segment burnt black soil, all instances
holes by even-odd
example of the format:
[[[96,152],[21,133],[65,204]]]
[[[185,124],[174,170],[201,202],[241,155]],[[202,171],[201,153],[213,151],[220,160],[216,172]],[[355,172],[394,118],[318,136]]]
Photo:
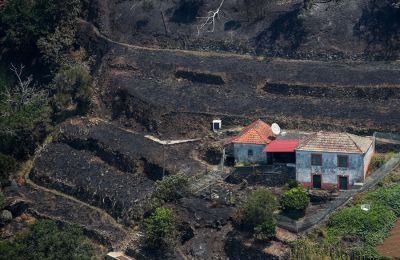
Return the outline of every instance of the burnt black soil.
[[[140,124],[151,132],[173,136],[198,136],[209,130],[209,125],[212,119],[221,118],[225,126],[248,123],[260,117],[270,123],[275,121],[288,128],[336,130],[370,134],[374,131],[399,131],[400,121],[399,104],[400,73],[396,63],[351,63],[347,64],[303,61],[262,61],[233,57],[216,57],[199,54],[188,54],[175,52],[139,50],[122,48],[115,46],[103,62],[113,64],[123,56],[125,64],[137,64],[139,70],[134,73],[124,73],[117,69],[111,69],[103,74],[102,83],[103,93],[102,100],[111,112],[114,119],[130,125]],[[210,75],[224,75],[224,85],[217,85],[178,79],[175,76],[177,69]],[[280,83],[269,88],[275,82]]]
[[[162,1],[154,0],[139,0],[133,2],[129,0],[91,0],[90,11],[97,10],[96,15],[87,16],[89,20],[100,26],[100,30],[115,40],[139,45],[202,50],[213,50],[246,53],[256,53],[261,55],[308,59],[337,60],[345,59],[360,60],[392,60],[399,57],[400,49],[399,45],[400,33],[400,8],[395,8],[390,0],[313,1],[316,3],[309,9],[304,9],[303,0],[281,1],[249,1],[245,0],[231,1],[226,1],[222,7],[220,17],[216,21],[215,30],[211,33],[203,32],[198,35],[197,27],[203,20],[197,18],[206,16],[208,11],[216,9],[221,1],[169,0]]]
[[[102,244],[107,246],[110,250],[125,239],[126,233],[122,230],[118,228],[101,214],[99,212],[81,204],[58,195],[51,194],[51,193],[25,186],[21,187],[16,185],[7,188],[4,192],[7,197],[12,197],[11,210],[13,213],[14,217],[24,213],[29,213],[38,218],[53,219],[65,223],[78,225],[83,228],[85,232],[89,237],[93,238]],[[12,206],[17,204],[21,206],[16,207]]]
[[[118,171],[110,167],[94,157],[90,152],[84,151],[78,151],[65,144],[51,144],[35,162],[35,167],[32,173],[31,178],[38,184],[56,189],[62,192],[73,196],[92,205],[102,208],[117,219],[123,219],[126,224],[131,220],[140,219],[151,206],[149,202],[152,192],[153,183],[148,179]]]
[[[123,130],[108,123],[100,122],[93,123],[87,120],[72,120],[62,126],[58,137],[55,142],[49,145],[38,157],[35,162],[31,177],[38,184],[55,189],[75,197],[92,205],[102,208],[122,223],[129,225],[142,218],[152,207],[151,199],[154,181],[163,177],[163,157],[165,160],[165,175],[179,173],[194,174],[202,169],[200,164],[190,158],[190,152],[193,147],[185,144],[165,148],[165,158],[163,155],[163,147],[139,134]]]

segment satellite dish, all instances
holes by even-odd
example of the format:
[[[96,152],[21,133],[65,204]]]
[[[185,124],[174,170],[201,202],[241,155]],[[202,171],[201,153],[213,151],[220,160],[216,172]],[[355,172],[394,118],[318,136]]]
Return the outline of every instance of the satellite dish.
[[[272,131],[274,135],[279,135],[281,133],[281,129],[280,127],[277,123],[273,123],[271,127]]]

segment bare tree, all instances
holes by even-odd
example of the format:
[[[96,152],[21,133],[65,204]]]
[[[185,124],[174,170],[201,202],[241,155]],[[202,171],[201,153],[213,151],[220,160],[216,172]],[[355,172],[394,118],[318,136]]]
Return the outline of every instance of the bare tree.
[[[221,9],[223,5],[225,0],[221,0],[221,1],[217,9],[209,11],[208,10],[207,16],[203,17],[198,17],[196,18],[202,21],[198,26],[197,24],[198,35],[200,35],[201,31],[212,32],[214,32],[215,28],[216,19],[219,19],[220,17]]]
[[[14,73],[17,79],[17,83],[12,87],[7,86],[5,90],[1,93],[0,104],[0,134],[13,135],[15,134],[15,129],[7,123],[3,123],[6,122],[13,121],[13,117],[16,117],[22,111],[30,113],[34,111],[41,111],[46,104],[48,95],[46,91],[40,90],[32,84],[33,80],[32,75],[23,80],[23,74],[24,66],[22,65],[18,68],[11,64],[11,69]]]
[[[28,76],[25,80],[22,77],[24,68],[23,64],[18,68],[11,64],[11,69],[14,73],[17,79],[17,82],[14,88],[10,88],[6,89],[5,93],[6,97],[6,101],[13,107],[18,110],[25,106],[40,102],[40,103],[44,103],[47,97],[47,93],[46,92],[35,87],[32,83],[33,79],[32,75]]]

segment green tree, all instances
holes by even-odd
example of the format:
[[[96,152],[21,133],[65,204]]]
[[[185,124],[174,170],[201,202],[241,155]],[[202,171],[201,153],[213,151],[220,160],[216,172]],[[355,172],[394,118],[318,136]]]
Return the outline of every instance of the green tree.
[[[174,201],[178,199],[189,192],[189,181],[186,175],[178,174],[177,175],[173,175],[167,176],[165,177],[161,180],[156,181],[155,186],[154,193],[154,197],[163,201]]]
[[[40,123],[45,128],[47,124],[49,116],[49,108],[47,102],[47,92],[39,89],[33,84],[33,78],[30,76],[26,78],[22,75],[24,67],[17,68],[12,65],[12,70],[15,74],[16,82],[13,86],[5,86],[5,90],[0,93],[0,152],[12,154],[17,158],[23,158],[34,150],[35,143],[39,137],[35,135],[34,130]]]
[[[23,54],[35,54],[38,48],[37,44],[39,39],[43,38],[47,38],[52,34],[57,32],[56,28],[66,27],[70,27],[75,23],[74,19],[78,16],[80,8],[80,0],[32,0],[28,1],[24,0],[7,0],[1,12],[0,19],[0,43],[15,52],[19,52]],[[58,44],[62,45],[63,41],[61,38],[57,38],[61,40]],[[71,35],[63,35],[67,38]]]
[[[146,235],[147,241],[149,246],[153,247],[154,246],[162,246],[162,247],[170,245],[173,241],[175,234],[176,229],[175,224],[174,218],[172,210],[164,207],[158,207],[152,215],[145,220],[146,231]]]
[[[281,205],[284,210],[293,210],[302,211],[306,209],[310,202],[310,200],[306,192],[302,188],[298,187],[299,188],[294,188],[288,191],[284,192],[281,198]]]
[[[16,237],[14,241],[0,241],[0,256],[4,259],[22,259],[33,260],[42,259],[46,260],[55,259],[65,260],[74,259],[91,259],[94,255],[94,250],[93,246],[88,239],[84,237],[81,229],[74,226],[66,226],[62,228],[59,227],[56,222],[48,220],[37,221],[37,222],[31,226],[28,232],[19,234]]]
[[[273,194],[264,188],[259,188],[248,195],[247,199],[242,208],[243,214],[242,220],[244,225],[254,231],[256,237],[260,239],[267,239],[271,238],[275,235],[276,217],[274,213],[277,209],[278,203],[277,205],[276,199]]]

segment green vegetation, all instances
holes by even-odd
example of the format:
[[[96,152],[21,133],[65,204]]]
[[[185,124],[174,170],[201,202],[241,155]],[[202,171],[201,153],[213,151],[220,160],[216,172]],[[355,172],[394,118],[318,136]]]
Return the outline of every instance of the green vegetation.
[[[310,203],[310,199],[305,191],[301,188],[293,188],[283,193],[281,199],[281,205],[284,210],[289,210],[304,211]]]
[[[390,152],[381,154],[379,153],[374,155],[371,161],[368,171],[370,173],[378,169],[383,166],[386,162],[393,158],[393,157],[397,154],[393,152]]]
[[[6,200],[4,195],[1,191],[0,194],[0,209],[3,209],[6,205]]]
[[[164,177],[163,179],[156,182],[155,185],[154,193],[154,197],[165,202],[174,201],[180,198],[189,192],[189,181],[187,176],[180,174],[176,174],[178,175],[172,175]]]
[[[155,212],[149,217],[145,221],[146,232],[146,236],[147,242],[150,247],[161,247],[170,245],[173,241],[175,233],[175,228],[174,217],[171,209],[161,207],[160,208],[156,208]]]
[[[0,186],[4,186],[8,184],[9,182],[9,180],[10,174],[16,170],[16,162],[14,158],[10,156],[0,153]]]
[[[243,206],[242,210],[243,214],[242,219],[243,225],[247,228],[254,231],[255,238],[264,240],[269,239],[275,236],[276,218],[274,213],[277,209],[278,205],[276,199],[272,193],[267,190],[263,188],[259,188],[248,195],[247,199]]]
[[[57,62],[61,53],[67,53],[72,45],[72,39],[74,35],[74,20],[78,15],[80,11],[80,0],[38,0],[29,1],[21,0],[10,0],[6,1],[0,17],[0,43],[13,53],[17,53],[22,56],[37,56],[38,49],[44,55],[44,59],[51,60]]]
[[[91,86],[92,79],[88,70],[86,67],[78,64],[71,65],[65,66],[58,71],[53,80],[52,88],[55,93],[53,104],[54,111],[59,114],[67,111],[71,107],[75,107],[75,113],[80,114],[84,114],[88,111],[91,101],[91,97],[92,93]]]
[[[3,48],[1,53],[0,74],[0,153],[11,156],[18,162],[29,158],[37,147],[56,124],[75,114],[83,115],[89,110],[92,92],[92,79],[87,65],[88,61],[85,50],[76,43],[76,37],[77,19],[81,11],[81,0],[9,0],[0,5],[0,44]]]
[[[376,190],[369,193],[365,195],[364,200],[364,201],[373,205],[382,205],[389,208],[390,209],[396,214],[396,216],[400,217],[400,184],[391,184],[393,185],[388,185],[381,187]]]
[[[383,242],[395,224],[396,220],[400,215],[400,171],[397,170],[387,176],[380,183],[377,188],[362,195],[354,201],[354,204],[335,212],[329,219],[327,224],[311,235],[307,238],[296,241],[293,246],[290,259],[358,259],[362,258],[367,259],[378,259],[383,258],[376,252],[375,247]],[[360,205],[365,203],[370,204],[370,211],[363,211]]]
[[[31,226],[28,232],[18,234],[13,241],[8,241],[6,240],[0,241],[0,254],[2,259],[24,259],[28,260],[45,259],[80,259],[78,260],[91,259],[94,257],[94,248],[88,239],[84,237],[81,229],[71,226],[60,227],[56,222],[48,220],[37,221],[37,222]]]
[[[357,237],[367,244],[373,246],[383,242],[384,239],[393,227],[396,220],[396,215],[388,207],[372,204],[370,211],[363,211],[359,205],[345,208],[333,214],[328,221],[327,225],[328,229],[328,235],[342,237]]]

